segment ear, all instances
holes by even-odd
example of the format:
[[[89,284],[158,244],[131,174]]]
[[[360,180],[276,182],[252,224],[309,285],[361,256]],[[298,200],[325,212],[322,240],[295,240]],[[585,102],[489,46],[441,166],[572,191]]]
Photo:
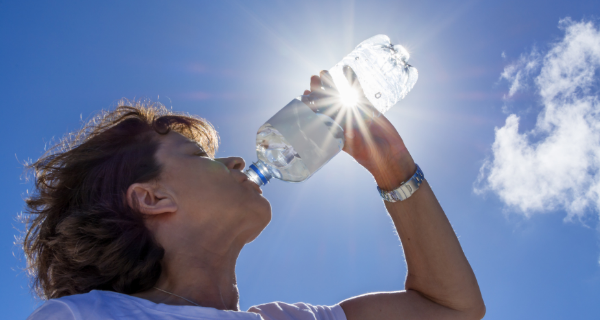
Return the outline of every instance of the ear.
[[[177,205],[172,196],[166,191],[161,189],[157,183],[134,183],[127,189],[127,201],[129,206],[133,208],[137,206],[143,214],[154,215],[165,213],[172,213],[177,211]]]

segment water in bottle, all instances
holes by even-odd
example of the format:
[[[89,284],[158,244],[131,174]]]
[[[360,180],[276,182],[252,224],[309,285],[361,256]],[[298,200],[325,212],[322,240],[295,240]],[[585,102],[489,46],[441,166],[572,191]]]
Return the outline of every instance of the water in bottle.
[[[249,167],[246,173],[250,179],[259,185],[264,185],[274,177],[285,181],[294,182],[304,181],[317,171],[339,152],[344,147],[344,133],[342,127],[331,117],[306,105],[310,97],[302,96],[293,100],[259,128],[256,140],[256,147],[258,160]],[[352,108],[354,93],[344,74],[343,68],[348,65],[355,73],[366,97],[370,103],[378,112],[383,113],[407,95],[417,81],[418,75],[417,69],[407,63],[410,54],[401,45],[392,45],[386,35],[377,35],[362,42],[349,54],[329,70],[339,94],[340,104],[345,102],[346,108]]]

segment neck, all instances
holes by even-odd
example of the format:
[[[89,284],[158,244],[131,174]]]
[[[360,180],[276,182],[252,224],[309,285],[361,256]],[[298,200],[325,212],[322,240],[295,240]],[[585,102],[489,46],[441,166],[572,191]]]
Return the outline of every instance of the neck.
[[[235,271],[235,264],[242,246],[234,246],[224,253],[215,253],[201,248],[194,250],[194,254],[178,252],[166,254],[162,262],[162,272],[155,286],[161,289],[180,296],[204,307],[210,307],[222,310],[228,310],[239,311],[239,292],[237,286]],[[153,289],[133,295],[158,303],[177,305],[190,305],[189,302],[174,295]]]

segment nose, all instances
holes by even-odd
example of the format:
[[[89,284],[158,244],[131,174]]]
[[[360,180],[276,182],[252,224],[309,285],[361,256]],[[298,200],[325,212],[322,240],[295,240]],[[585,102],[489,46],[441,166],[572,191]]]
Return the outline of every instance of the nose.
[[[221,163],[225,164],[228,169],[240,170],[240,171],[244,169],[246,164],[244,160],[240,157],[228,157],[226,158],[219,158],[218,161],[223,162]]]

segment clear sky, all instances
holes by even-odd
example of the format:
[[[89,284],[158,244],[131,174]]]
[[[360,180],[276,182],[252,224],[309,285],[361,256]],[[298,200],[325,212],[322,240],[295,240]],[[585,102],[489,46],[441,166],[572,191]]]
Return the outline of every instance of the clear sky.
[[[419,80],[411,93],[386,114],[396,127],[439,198],[476,273],[487,307],[487,319],[597,319],[600,315],[600,255],[598,217],[600,185],[599,101],[600,37],[600,2],[591,0],[415,1],[352,0],[258,1],[28,1],[0,0],[0,93],[2,109],[0,168],[3,212],[0,216],[0,303],[2,319],[24,319],[39,303],[29,292],[23,257],[13,238],[22,227],[16,220],[30,183],[23,179],[22,161],[39,157],[50,140],[77,128],[98,110],[114,107],[119,98],[148,98],[209,119],[221,134],[222,144],[218,156],[240,155],[248,162],[255,160],[254,141],[257,127],[309,86],[309,77],[332,66],[364,39],[382,33],[411,51],[411,63],[419,69]],[[361,293],[402,289],[406,270],[401,248],[370,175],[343,153],[307,181],[296,185],[275,181],[262,189],[273,207],[273,220],[261,236],[242,252],[237,268],[242,310],[259,303],[276,301],[332,304]]]

